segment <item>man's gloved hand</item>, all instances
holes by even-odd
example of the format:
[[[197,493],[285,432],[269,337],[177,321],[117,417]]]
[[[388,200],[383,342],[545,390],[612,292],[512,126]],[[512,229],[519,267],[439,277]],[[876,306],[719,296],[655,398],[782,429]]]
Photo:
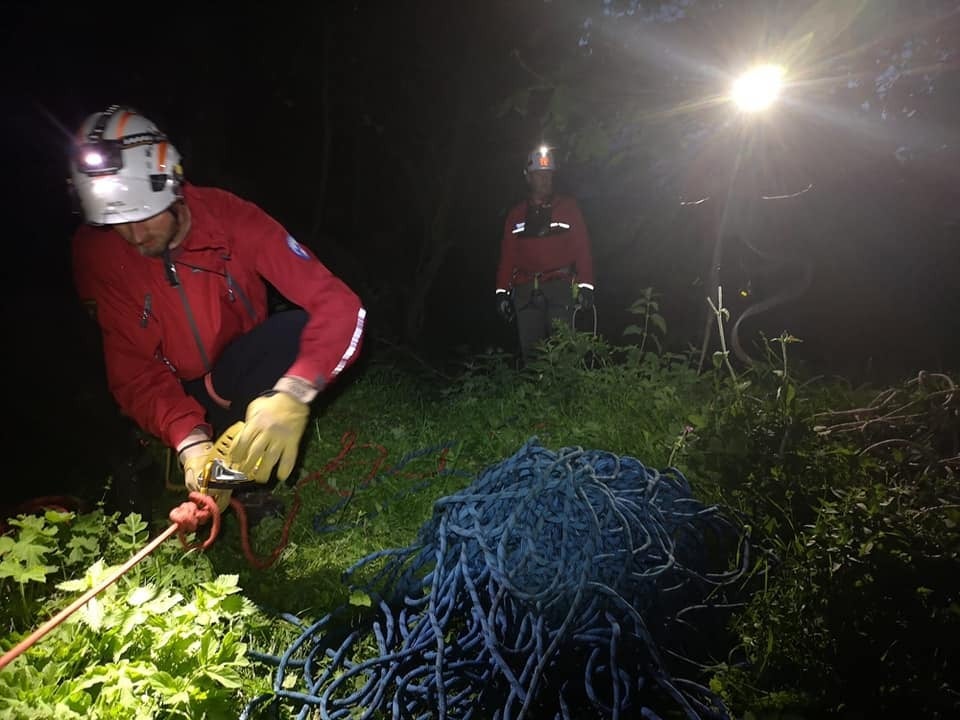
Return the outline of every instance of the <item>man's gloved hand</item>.
[[[581,310],[590,310],[594,305],[594,291],[591,287],[581,286],[578,289],[578,305]]]
[[[272,390],[255,399],[248,405],[244,427],[233,446],[230,456],[231,464],[251,479],[260,482],[266,482],[276,464],[278,480],[287,480],[292,470],[297,456],[299,443],[309,416],[309,405],[282,391]]]
[[[513,320],[514,314],[514,308],[509,293],[505,292],[499,292],[496,294],[497,310],[498,314],[506,321],[509,322]]]
[[[201,491],[200,478],[208,463],[213,460],[215,454],[214,443],[208,439],[196,441],[185,446],[179,453],[179,459],[184,472],[185,484],[188,491]],[[231,498],[231,490],[215,490],[211,489],[207,492],[216,502],[221,512],[225,510]]]

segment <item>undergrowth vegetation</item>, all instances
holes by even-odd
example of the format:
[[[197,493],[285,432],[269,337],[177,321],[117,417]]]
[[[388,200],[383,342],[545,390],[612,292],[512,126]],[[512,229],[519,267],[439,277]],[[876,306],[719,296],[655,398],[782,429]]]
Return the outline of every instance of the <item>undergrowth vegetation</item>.
[[[960,530],[960,399],[949,375],[921,372],[894,388],[851,387],[841,379],[807,377],[791,365],[789,333],[768,341],[766,358],[748,367],[736,367],[724,348],[714,356],[712,370],[698,374],[694,357],[662,352],[659,343],[665,325],[650,291],[632,309],[639,321],[628,333],[633,345],[613,346],[600,337],[558,328],[536,360],[520,371],[505,354],[492,353],[472,358],[447,379],[391,359],[374,362],[315,413],[298,477],[274,492],[296,516],[265,518],[246,535],[231,512],[210,551],[185,553],[175,540],[167,543],[0,673],[0,718],[237,717],[252,699],[271,690],[271,667],[262,658],[284,652],[299,632],[283,615],[310,622],[339,608],[348,622],[362,618],[371,600],[344,581],[345,570],[376,550],[411,545],[438,498],[464,488],[479,471],[508,457],[533,436],[549,447],[581,446],[634,457],[650,467],[680,469],[700,499],[722,506],[748,529],[752,560],[723,636],[728,651],[698,669],[698,679],[720,694],[737,717],[954,717],[960,710],[955,664],[960,637]],[[12,532],[0,538],[0,585],[4,652],[146,542],[146,522],[98,512],[84,515],[51,512],[14,519]],[[183,498],[167,492],[160,507],[172,507]],[[726,313],[716,308],[721,331]]]

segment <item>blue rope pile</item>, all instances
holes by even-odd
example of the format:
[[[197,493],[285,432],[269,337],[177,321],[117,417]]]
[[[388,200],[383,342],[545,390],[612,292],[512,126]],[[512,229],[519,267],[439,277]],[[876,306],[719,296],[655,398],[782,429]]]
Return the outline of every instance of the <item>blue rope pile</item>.
[[[747,564],[746,542],[721,512],[694,499],[686,479],[676,470],[654,471],[633,458],[572,447],[551,453],[533,437],[512,457],[483,471],[467,489],[439,500],[414,546],[372,553],[347,570],[348,579],[363,569],[373,577],[358,585],[379,599],[369,626],[335,634],[329,615],[307,628],[281,658],[276,659],[273,703],[283,700],[301,705],[299,718],[492,718],[496,720],[597,717],[654,719],[679,707],[691,720],[729,719],[729,712],[708,688],[670,673],[661,648],[670,641],[676,621],[693,609],[723,605],[723,588],[739,578]],[[707,569],[714,548],[735,547],[740,561],[735,569],[714,573]],[[367,644],[362,658],[356,650],[359,642]],[[298,680],[305,689],[291,690]]]

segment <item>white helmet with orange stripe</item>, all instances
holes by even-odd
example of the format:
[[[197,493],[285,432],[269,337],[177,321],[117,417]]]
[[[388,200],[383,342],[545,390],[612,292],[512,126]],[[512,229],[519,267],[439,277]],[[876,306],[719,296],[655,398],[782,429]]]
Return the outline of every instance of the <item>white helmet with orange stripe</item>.
[[[71,160],[71,179],[87,222],[97,225],[108,225],[141,221],[162,212],[182,197],[182,174],[180,154],[153,122],[131,108],[115,105],[86,118],[79,131]]]

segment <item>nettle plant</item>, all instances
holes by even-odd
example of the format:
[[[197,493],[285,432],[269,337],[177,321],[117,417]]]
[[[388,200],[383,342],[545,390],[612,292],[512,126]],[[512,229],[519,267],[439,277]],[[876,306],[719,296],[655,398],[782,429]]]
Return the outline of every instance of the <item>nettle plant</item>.
[[[33,718],[175,718],[236,717],[242,709],[240,688],[259,693],[266,689],[248,670],[246,638],[253,632],[262,632],[269,622],[252,603],[241,595],[236,576],[216,575],[204,555],[184,552],[178,544],[169,541],[90,601],[0,673],[0,717]],[[86,515],[47,512],[43,517],[22,516],[11,521],[17,532],[0,538],[0,589],[3,593],[3,625],[7,634],[0,642],[6,651],[43,620],[103,579],[147,541],[147,524],[135,513],[118,522],[118,516],[97,512]]]
[[[623,336],[638,336],[637,352],[642,354],[647,348],[648,342],[661,355],[663,350],[662,340],[667,334],[666,320],[659,313],[659,299],[662,295],[651,287],[647,287],[642,290],[641,296],[626,310],[637,318],[637,322],[627,325],[623,332]]]

